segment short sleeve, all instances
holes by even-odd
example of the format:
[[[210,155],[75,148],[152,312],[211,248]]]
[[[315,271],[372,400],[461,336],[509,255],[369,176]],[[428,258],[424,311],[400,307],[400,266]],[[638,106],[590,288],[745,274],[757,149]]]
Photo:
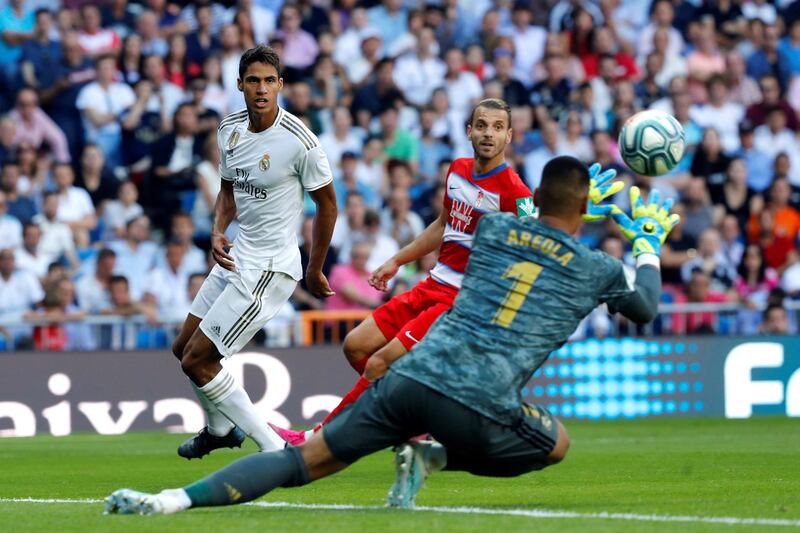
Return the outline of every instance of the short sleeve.
[[[329,162],[327,156],[321,146],[316,146],[301,156],[299,167],[300,178],[304,189],[308,191],[313,191],[321,188],[331,183],[333,179]]]
[[[227,160],[226,151],[224,147],[224,130],[220,129],[217,133],[217,137],[219,154],[219,162],[218,173],[221,178],[227,181],[232,181],[234,178],[227,166]]]
[[[601,292],[598,296],[598,300],[602,303],[607,303],[613,312],[617,308],[617,304],[629,296],[634,292],[635,272],[627,270],[622,263],[622,262],[601,252],[597,252],[597,256],[599,260],[595,271],[602,275],[598,277],[604,281]]]

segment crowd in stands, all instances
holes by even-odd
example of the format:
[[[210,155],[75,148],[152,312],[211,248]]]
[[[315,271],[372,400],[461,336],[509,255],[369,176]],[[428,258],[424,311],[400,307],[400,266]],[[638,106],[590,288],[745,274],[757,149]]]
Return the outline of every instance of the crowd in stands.
[[[746,333],[795,331],[783,303],[800,295],[800,1],[777,0],[243,0],[222,2],[153,0],[1,0],[0,13],[0,318],[4,342],[44,349],[93,348],[108,341],[75,318],[93,315],[141,316],[152,323],[181,321],[210,266],[208,243],[214,199],[220,187],[216,133],[221,118],[245,105],[236,83],[241,52],[258,43],[269,43],[282,57],[285,84],[280,103],[316,132],[333,168],[340,213],[325,271],[337,296],[320,302],[299,286],[281,318],[308,309],[373,309],[388,297],[367,285],[368,273],[419,234],[440,212],[449,161],[473,154],[464,129],[472,104],[485,97],[501,97],[511,105],[514,136],[506,157],[532,190],[547,159],[566,153],[614,169],[629,183],[673,197],[683,222],[670,234],[663,255],[664,302],[741,302],[745,309],[727,327],[710,313],[686,314],[660,324],[665,332],[700,333],[728,329]],[[633,175],[621,162],[615,141],[623,121],[646,108],[665,110],[684,124],[688,152],[676,170],[656,178]],[[628,261],[627,245],[611,222],[585,225],[580,239]],[[432,254],[403,270],[392,291],[402,291],[426,275],[436,259]],[[304,265],[308,258],[313,203],[308,202],[308,215],[298,233]],[[608,319],[601,311],[585,324],[585,334],[602,335]],[[614,201],[627,207],[622,193]]]

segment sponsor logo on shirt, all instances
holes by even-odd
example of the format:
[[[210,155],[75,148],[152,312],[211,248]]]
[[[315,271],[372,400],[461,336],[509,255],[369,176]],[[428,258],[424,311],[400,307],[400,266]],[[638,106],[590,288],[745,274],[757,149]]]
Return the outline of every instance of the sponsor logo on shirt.
[[[517,198],[516,201],[517,212],[517,216],[521,218],[522,217],[534,216],[536,209],[533,201],[533,197],[529,197]]]
[[[457,200],[453,200],[450,215],[450,226],[457,232],[465,232],[470,225],[473,219],[472,214],[474,207],[466,202],[462,202]]]
[[[249,182],[250,177],[250,173],[248,170],[235,167],[236,177],[234,180],[234,187],[256,199],[260,199],[263,200],[267,198],[267,193],[266,189],[256,186]]]

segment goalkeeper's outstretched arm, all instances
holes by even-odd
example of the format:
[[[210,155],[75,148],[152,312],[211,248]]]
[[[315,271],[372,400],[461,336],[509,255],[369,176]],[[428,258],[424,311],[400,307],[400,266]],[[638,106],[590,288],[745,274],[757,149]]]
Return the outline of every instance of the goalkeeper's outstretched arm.
[[[641,254],[637,259],[637,265],[634,286],[634,292],[616,304],[616,311],[637,324],[643,324],[651,322],[657,316],[661,290],[661,276],[658,256],[654,254]]]

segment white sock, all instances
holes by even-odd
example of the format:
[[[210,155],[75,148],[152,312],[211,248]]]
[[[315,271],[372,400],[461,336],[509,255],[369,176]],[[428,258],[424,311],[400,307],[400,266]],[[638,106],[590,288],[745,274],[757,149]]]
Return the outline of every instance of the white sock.
[[[217,409],[255,441],[262,451],[271,451],[283,449],[285,443],[259,416],[243,387],[235,382],[231,374],[224,367],[211,381],[200,389],[211,402],[215,405]]]
[[[156,496],[161,504],[163,514],[171,514],[189,509],[192,505],[191,500],[184,489],[166,489],[157,494]]]
[[[210,434],[221,437],[227,435],[235,426],[225,415],[221,413],[213,403],[206,397],[205,393],[190,380],[190,382],[201,405],[207,415],[207,427]]]

